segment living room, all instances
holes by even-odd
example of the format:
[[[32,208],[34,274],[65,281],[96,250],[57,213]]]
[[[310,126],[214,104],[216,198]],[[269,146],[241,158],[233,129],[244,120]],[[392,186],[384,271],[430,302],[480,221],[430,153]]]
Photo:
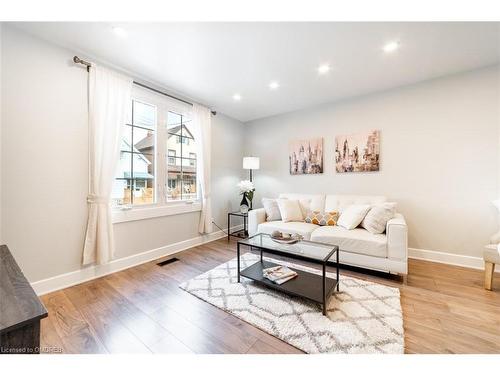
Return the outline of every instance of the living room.
[[[237,356],[246,363],[265,366],[270,354],[338,354],[350,366],[356,354],[496,354],[489,357],[470,357],[470,365],[489,365],[500,352],[500,22],[478,22],[477,18],[411,22],[402,16],[391,22],[370,18],[337,20],[247,19],[229,16],[231,22],[201,22],[202,18],[149,22],[131,17],[117,21],[77,20],[63,15],[58,19],[6,17],[0,21],[1,143],[0,256],[0,348],[2,354],[156,354],[152,370],[159,369],[164,354],[181,365],[187,361],[172,354],[256,354],[260,356]],[[359,356],[366,365],[375,356]],[[135,362],[129,355],[122,365]]]

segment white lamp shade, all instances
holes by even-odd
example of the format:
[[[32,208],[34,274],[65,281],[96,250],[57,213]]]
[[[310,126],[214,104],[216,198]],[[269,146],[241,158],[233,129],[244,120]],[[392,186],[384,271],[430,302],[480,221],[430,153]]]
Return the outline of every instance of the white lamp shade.
[[[245,169],[258,170],[260,166],[260,159],[257,157],[244,157],[243,160],[243,169]]]

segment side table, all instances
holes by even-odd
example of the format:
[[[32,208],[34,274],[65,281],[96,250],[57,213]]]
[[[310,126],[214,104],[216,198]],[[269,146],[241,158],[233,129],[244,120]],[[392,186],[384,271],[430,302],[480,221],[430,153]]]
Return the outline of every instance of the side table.
[[[231,236],[241,238],[247,238],[248,236],[248,230],[247,225],[248,213],[234,212],[229,212],[228,215],[227,221],[228,225],[227,230],[228,237],[227,235],[228,240],[228,242]],[[244,218],[243,219],[243,229],[238,230],[231,232],[231,218],[235,216]]]

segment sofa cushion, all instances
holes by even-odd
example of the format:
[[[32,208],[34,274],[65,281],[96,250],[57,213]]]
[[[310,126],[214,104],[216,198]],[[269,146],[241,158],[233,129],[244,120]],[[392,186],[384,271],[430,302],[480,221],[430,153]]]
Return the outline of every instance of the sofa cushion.
[[[294,234],[296,233],[302,235],[304,239],[309,240],[313,231],[319,227],[318,225],[302,222],[289,222],[277,221],[268,222],[262,223],[258,225],[258,233],[272,234],[272,232],[276,230],[282,232]]]
[[[337,224],[339,213],[335,211],[331,212],[330,212],[310,211],[312,212],[308,212],[306,216],[304,221],[307,223],[310,223],[322,226],[328,225],[333,226]]]
[[[277,203],[280,211],[281,219],[284,222],[302,222],[304,219],[300,205],[298,200],[281,199],[277,199]]]
[[[396,208],[396,202],[387,202],[385,203],[379,204],[372,206],[362,221],[361,226],[367,230],[371,233],[383,233],[386,229],[387,222],[394,217]]]
[[[338,225],[346,229],[351,230],[357,227],[363,220],[367,213],[370,209],[371,205],[351,205],[343,210],[338,220],[337,225]]]
[[[325,195],[319,194],[305,194],[285,193],[279,194],[279,198],[298,200],[300,204],[304,219],[308,212],[313,211],[324,211],[325,201]]]
[[[262,204],[266,212],[266,221],[270,221],[281,220],[281,216],[277,201],[276,199],[262,198]]]
[[[348,230],[338,226],[322,226],[313,231],[310,238],[313,241],[333,244],[339,246],[341,252],[344,251],[383,258],[387,257],[387,238],[385,234],[373,234],[362,228],[359,228]]]

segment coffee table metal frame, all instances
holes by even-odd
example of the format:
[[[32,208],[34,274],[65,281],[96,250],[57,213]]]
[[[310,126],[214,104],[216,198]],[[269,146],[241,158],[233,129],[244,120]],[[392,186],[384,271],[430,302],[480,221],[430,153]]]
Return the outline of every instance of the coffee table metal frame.
[[[327,249],[331,246],[331,251],[326,251],[323,258],[316,258],[303,254],[287,251],[287,246],[292,246],[294,245],[278,244],[280,248],[270,248],[263,245],[256,244],[252,240],[260,236],[266,236],[270,238],[269,235],[259,233],[249,238],[237,241],[237,280],[239,284],[241,276],[248,278],[258,283],[277,290],[287,294],[308,299],[313,301],[322,305],[323,315],[326,315],[326,311],[329,299],[335,289],[339,292],[339,246],[310,241],[300,241],[312,245],[317,245]],[[274,283],[262,276],[262,269],[278,265],[263,259],[263,253],[278,255],[282,257],[295,259],[323,266],[321,276],[298,269],[293,269],[298,273],[297,277],[280,285]],[[240,269],[241,246],[248,246],[250,250],[257,249],[260,251],[260,261],[242,270]],[[329,260],[335,254],[336,256],[336,279],[331,279],[326,277],[326,266],[332,264]]]

